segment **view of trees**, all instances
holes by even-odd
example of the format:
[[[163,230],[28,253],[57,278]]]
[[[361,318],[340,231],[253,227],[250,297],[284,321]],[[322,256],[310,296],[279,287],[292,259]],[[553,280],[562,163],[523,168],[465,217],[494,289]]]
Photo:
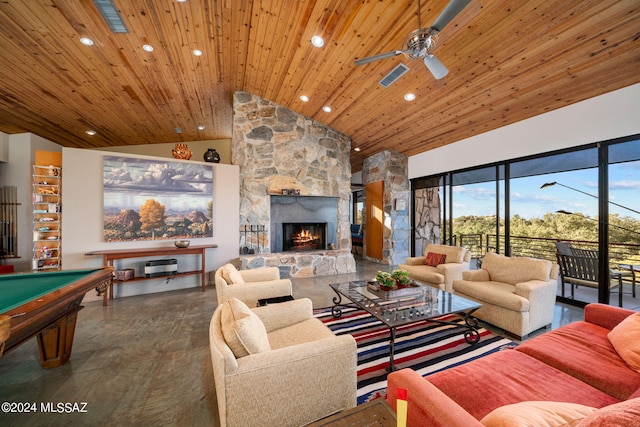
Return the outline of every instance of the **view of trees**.
[[[598,242],[598,219],[587,217],[579,213],[570,214],[548,213],[541,218],[526,219],[518,215],[512,216],[510,224],[512,236],[547,238],[557,240],[576,240]],[[640,222],[630,217],[621,217],[617,215],[610,215],[609,220],[610,241],[615,243],[640,244]],[[495,234],[495,216],[463,216],[454,219],[453,231],[455,235],[476,234]],[[504,220],[500,219],[500,226],[504,228]]]
[[[568,240],[576,242],[577,246],[596,248],[598,239],[598,220],[578,213],[567,214],[559,213],[547,213],[541,218],[526,219],[518,215],[513,216],[510,223],[512,255],[540,257],[551,259],[555,259],[555,251],[554,242],[560,240]],[[630,263],[637,264],[640,257],[640,251],[637,246],[629,248],[625,245],[640,245],[640,221],[626,216],[610,215],[609,220],[610,260],[612,264],[621,263]],[[454,219],[453,226],[453,234],[459,239],[458,243],[478,251],[487,249],[495,246],[495,216],[462,216]],[[500,219],[501,235],[504,235],[504,220]]]

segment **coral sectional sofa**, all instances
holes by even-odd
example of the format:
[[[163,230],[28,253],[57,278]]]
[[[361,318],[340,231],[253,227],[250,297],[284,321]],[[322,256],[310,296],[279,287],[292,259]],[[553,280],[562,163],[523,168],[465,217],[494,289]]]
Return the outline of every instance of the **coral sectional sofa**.
[[[427,426],[465,427],[472,426],[561,425],[587,427],[602,426],[627,426],[640,425],[640,314],[630,310],[599,304],[590,304],[585,309],[584,321],[574,322],[528,340],[514,349],[503,350],[465,364],[424,377],[409,368],[388,375],[387,401],[395,409],[397,387],[408,389],[408,426]]]

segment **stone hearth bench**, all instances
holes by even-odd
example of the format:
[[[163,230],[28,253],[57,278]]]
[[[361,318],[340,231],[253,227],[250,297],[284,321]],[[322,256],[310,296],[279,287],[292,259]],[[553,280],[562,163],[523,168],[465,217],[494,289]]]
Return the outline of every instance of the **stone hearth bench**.
[[[240,270],[259,268],[262,267],[278,267],[280,271],[280,278],[298,278],[338,274],[351,273],[356,271],[355,259],[350,251],[339,249],[337,250],[294,252],[286,252],[244,255],[240,256]]]

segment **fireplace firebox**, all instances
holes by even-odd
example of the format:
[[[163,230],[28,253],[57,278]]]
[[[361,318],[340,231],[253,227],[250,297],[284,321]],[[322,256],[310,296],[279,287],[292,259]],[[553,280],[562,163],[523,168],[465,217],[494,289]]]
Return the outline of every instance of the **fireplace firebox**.
[[[282,245],[283,251],[303,251],[322,250],[326,249],[327,223],[282,223],[283,237]]]

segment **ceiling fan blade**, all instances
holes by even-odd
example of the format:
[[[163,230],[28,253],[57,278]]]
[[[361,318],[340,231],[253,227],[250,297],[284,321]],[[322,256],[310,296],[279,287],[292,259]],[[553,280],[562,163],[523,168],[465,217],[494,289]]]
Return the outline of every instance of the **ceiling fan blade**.
[[[392,57],[400,54],[404,52],[401,50],[395,50],[397,51],[393,51],[380,54],[365,58],[359,59],[354,61],[355,65],[361,65],[366,64],[380,60]]]
[[[449,71],[433,54],[430,54],[425,57],[424,62],[429,71],[432,73],[436,80],[440,79],[446,76]]]
[[[440,15],[438,17],[431,27],[439,32],[467,6],[470,0],[451,0]]]

